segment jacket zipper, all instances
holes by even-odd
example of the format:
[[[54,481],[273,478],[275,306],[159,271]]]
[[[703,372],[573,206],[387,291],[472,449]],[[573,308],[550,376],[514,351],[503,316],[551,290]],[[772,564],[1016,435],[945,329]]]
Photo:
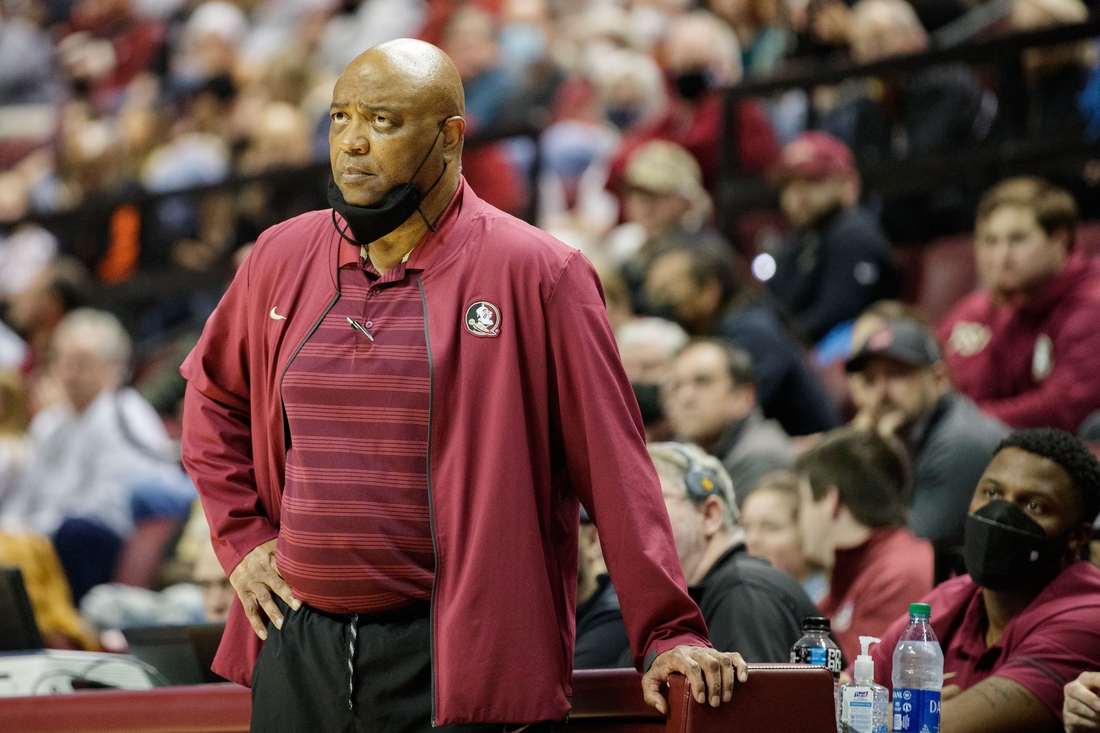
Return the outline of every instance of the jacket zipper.
[[[341,293],[338,289],[331,300],[295,350],[285,366],[279,380],[279,392],[284,436],[284,461],[289,449],[289,426],[283,396],[283,383],[286,374],[298,354],[323,321],[340,297]]]
[[[436,703],[435,644],[434,639],[436,600],[436,589],[438,585],[439,555],[434,519],[434,509],[432,496],[431,461],[432,430],[434,398],[434,364],[432,356],[428,323],[428,308],[422,280],[418,278],[417,282],[420,293],[424,315],[424,331],[429,370],[429,406],[426,472],[429,515],[429,524],[433,547],[434,562],[433,583],[431,595],[429,625],[432,708],[431,726],[436,728]]]

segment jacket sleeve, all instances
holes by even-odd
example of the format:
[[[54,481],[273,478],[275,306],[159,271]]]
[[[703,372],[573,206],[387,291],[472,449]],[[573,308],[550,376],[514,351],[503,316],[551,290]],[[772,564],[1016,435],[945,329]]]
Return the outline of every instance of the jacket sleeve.
[[[701,613],[688,595],[656,473],[647,451],[639,410],[612,336],[595,269],[581,254],[571,254],[548,299],[546,307],[551,395],[551,420],[561,444],[570,483],[598,527],[605,558],[619,598],[636,668],[645,668],[655,656],[681,644],[709,646]]]
[[[277,537],[277,529],[266,515],[257,492],[252,450],[250,388],[247,313],[250,255],[205,326],[202,337],[181,368],[181,372],[188,382],[184,400],[184,415],[182,440],[183,462],[196,487],[209,523],[215,551],[228,576],[246,554],[259,545]]]
[[[1095,327],[1100,318],[1100,307],[1093,306],[1085,309],[1079,309],[1068,318],[1053,339],[1052,368],[1048,376],[1036,388],[1008,398],[977,400],[978,407],[1014,428],[1041,427],[1056,427],[1074,433],[1089,414],[1100,406],[1100,380],[1095,377],[1096,356],[1100,351],[1100,330]]]

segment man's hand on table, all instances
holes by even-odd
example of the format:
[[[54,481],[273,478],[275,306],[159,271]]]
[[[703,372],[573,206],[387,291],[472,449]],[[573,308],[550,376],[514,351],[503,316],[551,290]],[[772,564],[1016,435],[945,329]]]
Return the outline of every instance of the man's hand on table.
[[[739,653],[720,653],[712,648],[682,645],[667,651],[657,657],[642,680],[642,685],[645,701],[663,714],[668,712],[667,702],[661,691],[672,674],[679,673],[686,677],[693,696],[699,703],[704,703],[709,699],[711,706],[718,707],[721,701],[729,702],[736,681],[745,682],[748,676],[747,665]]]
[[[259,638],[266,641],[267,635],[266,626],[261,611],[281,630],[284,617],[275,602],[275,596],[279,597],[293,609],[298,610],[302,603],[292,595],[292,590],[283,579],[276,568],[275,557],[276,540],[273,539],[257,547],[247,554],[229,576],[230,583],[238,594],[250,623]]]
[[[1100,731],[1100,672],[1084,672],[1075,680],[1067,684],[1064,689],[1064,705],[1063,714],[1066,733],[1082,733],[1086,731]]]

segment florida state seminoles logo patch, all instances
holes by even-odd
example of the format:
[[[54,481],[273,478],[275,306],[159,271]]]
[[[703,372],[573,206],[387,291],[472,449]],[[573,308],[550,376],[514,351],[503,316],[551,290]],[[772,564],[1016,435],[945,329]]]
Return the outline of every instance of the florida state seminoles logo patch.
[[[485,336],[490,337],[499,335],[500,323],[500,311],[498,307],[488,301],[477,301],[469,306],[466,311],[464,320],[466,329],[476,336]]]

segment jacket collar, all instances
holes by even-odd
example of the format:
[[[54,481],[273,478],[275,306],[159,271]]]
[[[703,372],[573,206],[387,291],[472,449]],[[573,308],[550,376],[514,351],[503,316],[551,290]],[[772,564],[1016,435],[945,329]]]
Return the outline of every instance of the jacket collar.
[[[1080,250],[1074,250],[1070,254],[1065,266],[1058,274],[1054,275],[1037,298],[1030,302],[1023,302],[1019,299],[1014,299],[1017,304],[1017,312],[1022,315],[1034,317],[1042,317],[1056,306],[1064,298],[1075,290],[1079,282],[1096,271],[1090,259]]]
[[[720,459],[724,459],[736,446],[744,435],[749,433],[763,422],[764,418],[759,406],[755,406],[744,418],[726,428],[718,442],[709,453]]]
[[[406,260],[406,270],[426,270],[430,264],[439,259],[439,253],[445,240],[468,220],[462,221],[463,202],[471,203],[476,200],[463,177],[454,195],[438,219],[436,232],[429,231],[410,253]],[[349,265],[357,265],[366,254],[364,246],[350,242],[342,237],[337,237],[338,245],[337,269]],[[336,221],[342,231],[348,231],[346,221],[337,214]]]

